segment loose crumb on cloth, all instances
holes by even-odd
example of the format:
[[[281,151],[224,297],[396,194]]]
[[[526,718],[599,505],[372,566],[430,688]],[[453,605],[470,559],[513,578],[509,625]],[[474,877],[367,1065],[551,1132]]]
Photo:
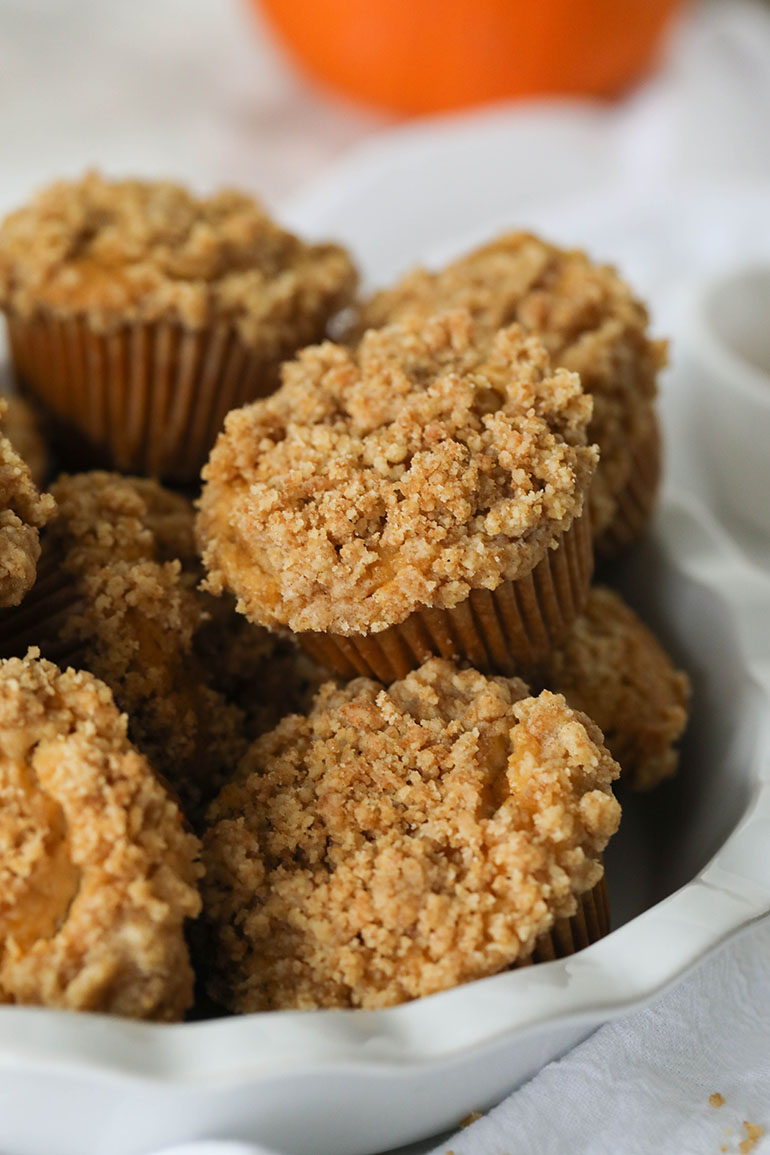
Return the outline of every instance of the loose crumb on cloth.
[[[741,1141],[739,1148],[742,1154],[745,1155],[752,1151],[764,1134],[764,1128],[760,1125],[745,1121],[743,1125],[747,1133],[747,1138]]]

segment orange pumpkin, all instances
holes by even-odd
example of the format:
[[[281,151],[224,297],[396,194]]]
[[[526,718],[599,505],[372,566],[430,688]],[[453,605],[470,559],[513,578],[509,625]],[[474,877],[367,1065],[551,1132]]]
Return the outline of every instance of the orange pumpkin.
[[[407,114],[427,113],[513,97],[548,94],[613,96],[642,75],[650,64],[667,21],[683,0],[252,0],[260,4],[284,44],[312,77],[341,93],[367,103]]]

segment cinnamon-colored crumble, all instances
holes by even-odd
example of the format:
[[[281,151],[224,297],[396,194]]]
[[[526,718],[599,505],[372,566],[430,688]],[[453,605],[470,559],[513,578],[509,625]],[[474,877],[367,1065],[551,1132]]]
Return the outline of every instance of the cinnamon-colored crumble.
[[[722,1094],[718,1092],[714,1092],[709,1097],[709,1105],[715,1108],[720,1108],[724,1105],[726,1100]]]
[[[637,790],[648,790],[675,772],[678,762],[677,742],[687,725],[690,688],[686,674],[676,669],[656,638],[619,595],[608,589],[594,586],[582,616],[577,619],[566,642],[553,653],[538,683],[564,695],[571,707],[589,715],[602,730],[606,744],[621,767],[623,783]]]
[[[193,978],[183,931],[184,921],[199,913],[197,840],[184,830],[179,811],[158,783],[149,764],[127,741],[125,717],[120,714],[107,687],[87,673],[60,670],[31,651],[26,658],[0,661],[0,1001],[114,1013],[139,1018],[177,1020],[192,1002]]]
[[[600,854],[617,827],[620,811],[610,787],[618,772],[595,725],[548,691],[529,699],[523,682],[459,670],[444,660],[434,659],[388,688],[363,678],[342,688],[323,686],[308,717],[290,716],[253,744],[240,766],[237,780],[226,786],[210,808],[204,844],[204,905],[212,936],[212,996],[235,1010],[391,1005],[499,971],[530,952],[555,919],[575,914],[576,896],[592,888],[602,876]]]
[[[205,619],[205,607],[194,589],[199,575],[193,540],[193,511],[189,502],[152,481],[99,472],[60,477],[53,486],[59,513],[44,535],[40,582],[29,596],[33,603],[39,591],[41,606],[34,625],[35,639],[45,653],[63,655],[69,663],[84,667],[109,685],[120,708],[128,713],[130,737],[187,803],[195,807],[201,796],[212,797],[247,745],[241,713],[210,686],[207,671],[193,654],[193,636]]]
[[[38,194],[30,205],[10,214],[0,228],[0,308],[27,317],[42,308],[60,316],[82,313],[96,331],[108,331],[129,321],[175,320],[190,329],[199,329],[221,320],[233,324],[245,345],[258,346],[268,359],[284,354],[322,335],[327,319],[348,302],[356,284],[356,272],[346,252],[336,244],[310,245],[279,227],[249,195],[227,190],[202,200],[171,182],[111,181],[92,171],[78,181],[59,181]]]
[[[18,606],[35,581],[37,562],[40,554],[39,531],[52,516],[55,506],[51,495],[39,493],[33,481],[28,467],[4,433],[8,402],[0,398],[0,423],[3,427],[0,437],[0,607]]]
[[[356,339],[368,328],[378,328],[409,317],[426,318],[440,309],[464,307],[491,330],[517,322],[541,339],[555,364],[579,373],[585,391],[594,397],[594,412],[587,436],[599,445],[601,458],[591,490],[591,513],[594,532],[597,536],[614,520],[618,495],[627,483],[632,465],[627,447],[650,438],[656,420],[653,405],[657,373],[666,360],[666,343],[649,339],[647,310],[610,266],[593,264],[583,252],[561,249],[525,232],[502,236],[433,273],[420,267],[362,304],[351,339]]]
[[[49,467],[48,448],[36,412],[30,404],[18,395],[6,397],[7,408],[3,421],[4,433],[16,451],[28,467],[34,484],[40,490],[48,477]]]
[[[502,581],[526,575],[581,513],[597,451],[584,443],[591,406],[575,374],[551,370],[544,348],[514,326],[490,336],[462,310],[369,333],[355,352],[329,343],[306,349],[283,368],[283,385],[275,395],[230,414],[205,470],[198,526],[211,592],[234,591],[240,611],[253,621],[267,626],[345,634],[378,632],[405,619],[416,607],[454,607],[473,588],[496,588]]]

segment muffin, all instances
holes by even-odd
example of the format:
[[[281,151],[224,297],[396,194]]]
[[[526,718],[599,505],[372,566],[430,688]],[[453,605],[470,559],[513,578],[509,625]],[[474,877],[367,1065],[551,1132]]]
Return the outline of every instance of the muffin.
[[[177,807],[160,786],[149,764],[127,741],[125,717],[118,712],[109,689],[86,672],[60,670],[31,651],[25,659],[0,660],[0,1002],[106,1012],[142,1019],[179,1020],[192,1001],[193,976],[184,935],[184,921],[198,916],[199,842],[183,828]]]
[[[293,633],[319,662],[347,677],[360,673],[389,683],[432,655],[467,658],[476,668],[516,674],[541,661],[566,634],[587,597],[593,561],[585,499],[596,462],[596,449],[585,444],[591,406],[575,373],[551,369],[545,349],[516,326],[491,334],[461,310],[368,333],[356,350],[328,343],[305,350],[283,369],[283,386],[271,397],[231,413],[206,467],[197,526],[210,592],[233,591],[240,611],[256,624]]]
[[[33,406],[18,395],[6,396],[7,409],[3,421],[5,434],[18,454],[28,467],[33,482],[38,489],[42,488],[49,476],[50,468],[48,448],[38,415]]]
[[[40,553],[39,531],[51,517],[55,507],[50,494],[39,494],[28,468],[5,434],[8,411],[6,399],[0,398],[0,608],[18,606],[35,581]]]
[[[579,373],[585,391],[593,397],[594,409],[587,437],[599,445],[600,459],[591,490],[591,518],[598,557],[613,557],[639,536],[650,518],[660,478],[660,436],[655,404],[657,374],[666,362],[666,343],[649,338],[647,310],[610,266],[593,264],[583,252],[558,248],[527,233],[506,234],[433,273],[418,267],[391,288],[384,289],[362,304],[350,338],[356,340],[367,328],[378,328],[411,316],[426,318],[439,309],[463,307],[488,328],[496,329],[516,321],[543,341],[554,364]]]
[[[574,625],[566,641],[551,656],[537,684],[563,695],[573,709],[587,713],[601,729],[607,746],[621,768],[621,782],[634,790],[648,790],[675,773],[678,763],[677,744],[687,725],[690,688],[688,676],[676,668],[655,637],[617,593],[603,587],[592,588],[585,610]]]
[[[90,671],[109,686],[120,709],[128,713],[130,739],[169,782],[191,814],[214,795],[247,746],[242,713],[211,685],[209,672],[193,652],[193,636],[206,620],[206,607],[195,588],[200,573],[194,551],[192,506],[186,499],[163,489],[157,482],[98,472],[59,477],[53,487],[59,512],[44,534],[39,579],[20,608],[0,616],[3,655],[22,655],[30,644],[38,645],[45,657]]]
[[[341,690],[328,683],[321,689],[308,716],[289,716],[251,747],[235,778],[211,805],[204,840],[204,907],[210,994],[224,1005],[238,1012],[329,1007],[385,1007],[493,974],[527,960],[561,919],[573,920],[577,948],[606,930],[598,924],[594,893],[603,878],[602,851],[618,825],[620,809],[610,787],[618,772],[595,725],[548,691],[533,699],[519,680],[486,676],[434,658],[387,689],[368,679],[356,679]]]
[[[242,712],[244,732],[251,740],[274,728],[285,715],[309,711],[313,697],[322,684],[334,676],[290,638],[279,635],[253,624],[236,611],[234,598],[226,595],[218,599],[204,594],[207,619],[193,637],[194,652],[209,673],[211,684]]]
[[[60,450],[69,462],[82,469],[84,461],[185,483],[195,481],[227,411],[276,388],[279,364],[296,349],[322,337],[329,317],[347,303],[355,287],[356,273],[345,251],[336,245],[309,245],[277,226],[249,196],[228,190],[203,200],[168,182],[109,181],[93,171],[76,182],[59,182],[42,191],[29,205],[9,215],[0,228],[0,307],[5,311],[14,366],[21,386],[42,403],[58,422]]]

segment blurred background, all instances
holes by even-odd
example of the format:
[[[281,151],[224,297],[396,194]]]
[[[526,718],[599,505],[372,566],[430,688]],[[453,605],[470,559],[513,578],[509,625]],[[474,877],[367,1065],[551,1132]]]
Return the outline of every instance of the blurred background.
[[[635,179],[654,180],[657,170],[702,165],[721,174],[765,176],[770,159],[766,117],[770,109],[770,6],[749,0],[622,0],[347,0],[113,0],[0,0],[0,209],[10,208],[41,182],[97,164],[112,173],[170,174],[203,187],[229,182],[248,186],[274,204],[312,181],[342,155],[416,113],[427,114],[513,100],[510,115],[529,116],[543,98],[559,101],[564,108],[626,109],[630,116],[616,162],[635,166]],[[520,164],[523,183],[549,142],[531,144]],[[616,122],[606,117],[606,135]]]

